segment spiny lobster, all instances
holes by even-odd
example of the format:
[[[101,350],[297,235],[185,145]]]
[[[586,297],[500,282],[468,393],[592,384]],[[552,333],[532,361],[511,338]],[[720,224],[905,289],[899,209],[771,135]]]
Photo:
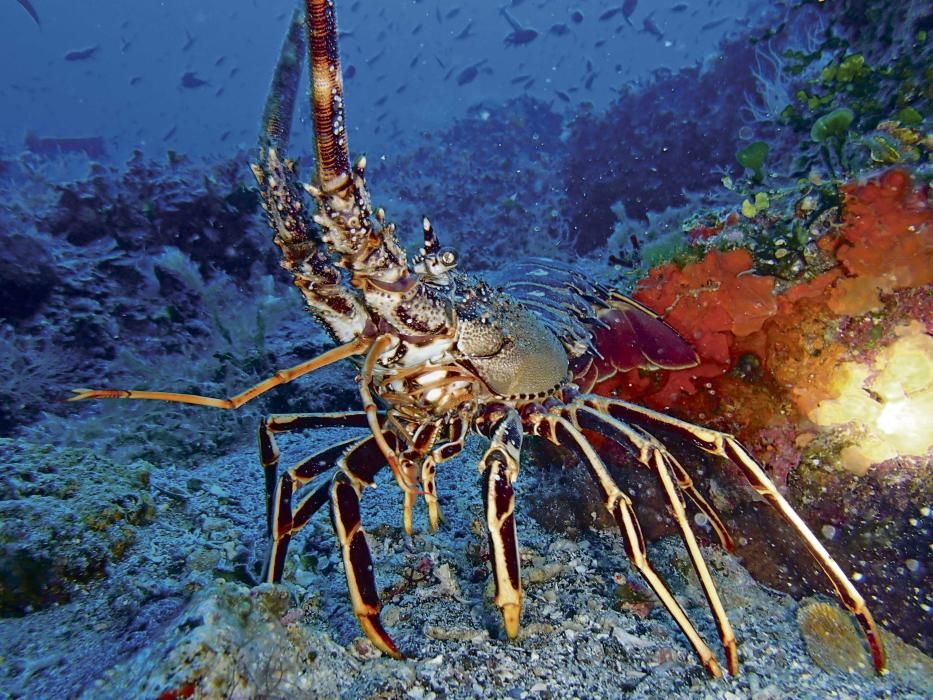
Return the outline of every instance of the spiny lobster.
[[[885,671],[885,654],[874,620],[853,584],[745,448],[733,436],[688,423],[632,403],[587,392],[613,373],[639,366],[649,369],[689,368],[698,362],[694,350],[654,312],[616,291],[589,280],[560,263],[536,258],[516,265],[515,281],[498,290],[457,270],[457,253],[441,246],[429,219],[423,218],[424,245],[410,263],[382,209],[372,208],[365,180],[366,158],[349,163],[334,1],[306,0],[305,27],[297,10],[284,43],[265,110],[258,165],[252,165],[274,240],[310,311],[339,346],[282,372],[229,399],[137,390],[77,390],[72,400],[95,398],[155,399],[233,410],[262,393],[333,362],[350,359],[358,365],[361,411],[268,416],[259,423],[259,458],[265,474],[268,534],[272,538],[262,578],[270,583],[281,581],[290,540],[326,501],[330,504],[354,612],[367,636],[384,652],[400,658],[402,654],[382,625],[372,557],[360,519],[360,492],[388,465],[403,493],[403,525],[411,534],[413,506],[423,494],[432,530],[441,520],[434,479],[438,465],[460,453],[471,430],[489,439],[480,467],[496,600],[509,639],[518,636],[522,597],[514,490],[523,435],[536,435],[575,453],[597,484],[605,506],[620,528],[627,555],[684,633],[710,676],[722,676],[719,663],[652,565],[631,499],[617,484],[594,445],[607,439],[623,447],[634,461],[655,473],[714,617],[730,673],[738,673],[737,641],[685,512],[685,500],[705,515],[726,550],[734,545],[720,517],[692,483],[689,471],[654,433],[665,431],[708,453],[731,462],[802,539],[863,629],[878,673]],[[317,207],[309,219],[293,161],[285,159],[307,30],[317,168],[313,184],[304,187]],[[275,434],[326,426],[368,428],[368,434],[329,446],[280,474]]]

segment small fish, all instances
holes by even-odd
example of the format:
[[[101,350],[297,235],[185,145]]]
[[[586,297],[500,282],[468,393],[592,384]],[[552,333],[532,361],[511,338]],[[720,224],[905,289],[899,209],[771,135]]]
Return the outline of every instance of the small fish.
[[[583,22],[584,18],[584,14],[579,9],[575,9],[570,11],[570,17],[571,21],[575,24],[579,24]]]
[[[219,140],[223,142],[227,140],[231,134],[231,130],[228,130],[223,132],[219,138]]]
[[[559,99],[565,102],[570,103],[571,99],[569,95],[565,92],[556,89],[555,93]]]
[[[515,77],[510,80],[510,84],[516,84],[525,82],[531,78],[531,76],[527,74],[523,74]]]
[[[551,26],[547,33],[556,36],[563,36],[569,33],[570,29],[566,24],[562,23],[558,23]]]
[[[226,56],[223,55],[216,59],[214,66],[217,67],[221,66],[226,60]]]
[[[478,68],[479,64],[475,64],[467,67],[458,73],[456,81],[459,86],[463,86],[473,81],[478,76],[479,72]]]
[[[647,33],[655,37],[658,41],[662,41],[664,37],[663,33],[653,21],[650,16],[643,19],[643,27],[642,32]]]
[[[608,9],[601,13],[598,17],[598,21],[607,21],[615,16],[620,13],[623,13],[625,7],[614,7]]]
[[[471,19],[465,27],[459,34],[455,36],[455,39],[460,40],[465,39],[473,35],[470,33],[473,23]]]
[[[99,51],[100,47],[96,45],[85,49],[71,51],[65,54],[64,60],[72,62],[86,60],[91,58]]]
[[[194,89],[209,85],[209,82],[198,77],[194,71],[190,71],[183,74],[180,81],[180,87],[188,89]]]
[[[436,55],[433,56],[441,69],[445,69],[446,68],[446,64]]]
[[[633,14],[637,8],[638,0],[625,0],[622,7],[622,12],[624,17],[630,26],[634,26],[630,18]]]
[[[386,53],[386,49],[384,48],[373,56],[366,60],[367,65],[371,66],[381,59]]]
[[[385,104],[388,98],[388,96],[383,96],[375,101],[374,104],[376,107],[381,106]]]
[[[583,85],[587,89],[591,89],[593,82],[597,75],[596,73],[591,73],[587,78]]]
[[[354,77],[356,73],[356,68],[352,63],[346,66],[343,72],[344,79],[349,79]]]
[[[134,86],[138,84],[143,80],[142,76],[134,76],[130,78],[129,84],[130,86]]]
[[[416,55],[415,55],[410,62],[409,69],[414,68],[421,60],[421,55],[420,53]]]
[[[727,16],[707,23],[701,26],[700,29],[701,32],[710,30],[722,25],[732,18]]]
[[[41,29],[41,24],[37,13],[32,3],[28,0],[18,0],[19,3],[31,17],[39,28]]]
[[[532,28],[522,27],[504,8],[499,11],[514,30],[505,37],[504,42],[506,46],[517,46],[527,44],[534,40],[538,36],[538,32]]]
[[[173,125],[167,133],[163,137],[162,141],[167,141],[174,137],[177,131],[177,125]]]
[[[684,12],[689,9],[689,5],[686,3],[677,3],[668,10],[673,13],[680,13]]]
[[[186,30],[185,32],[186,36],[186,40],[181,50],[184,52],[186,52],[191,49],[196,41],[196,37],[194,37]]]
[[[445,18],[445,19],[449,20],[454,18],[460,13],[461,9],[459,8],[454,8],[446,13]]]

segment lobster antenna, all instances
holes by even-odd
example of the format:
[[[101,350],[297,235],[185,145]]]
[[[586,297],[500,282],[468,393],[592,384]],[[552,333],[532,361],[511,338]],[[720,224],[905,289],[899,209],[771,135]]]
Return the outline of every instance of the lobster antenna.
[[[296,9],[292,16],[288,32],[284,41],[275,70],[263,116],[260,137],[260,148],[274,148],[282,152],[288,146],[297,88],[301,75],[305,46],[300,10]]]
[[[311,83],[311,103],[314,125],[319,183],[325,190],[340,187],[349,176],[350,170],[344,115],[343,81],[338,49],[335,7],[333,0],[306,0],[306,19],[308,40]]]

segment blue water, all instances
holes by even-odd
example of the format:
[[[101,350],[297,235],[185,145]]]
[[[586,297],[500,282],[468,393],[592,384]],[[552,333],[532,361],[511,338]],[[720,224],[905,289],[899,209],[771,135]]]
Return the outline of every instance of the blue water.
[[[218,0],[127,3],[113,0],[85,3],[33,0],[42,26],[38,27],[16,0],[0,2],[0,41],[4,57],[0,72],[0,153],[13,154],[22,149],[27,130],[48,138],[102,137],[111,156],[120,162],[136,147],[155,157],[170,148],[194,155],[221,155],[254,145],[257,121],[284,30],[294,4],[287,0],[228,3]],[[525,45],[507,46],[504,39],[514,30],[498,9],[505,3],[486,1],[459,4],[426,0],[388,3],[350,2],[338,5],[343,61],[356,72],[346,85],[352,148],[372,152],[393,147],[386,137],[411,139],[449,123],[479,102],[527,94],[568,110],[588,101],[598,109],[606,107],[625,86],[647,81],[656,69],[676,70],[709,60],[723,36],[738,33],[775,9],[769,4],[745,0],[638,2],[629,26],[620,12],[601,22],[598,17],[621,2],[512,2],[507,12],[524,27],[535,29],[540,35]],[[188,72],[207,85],[183,88],[182,78]],[[474,80],[460,84],[458,77],[473,65],[478,71]],[[664,34],[662,40],[643,29],[646,17]],[[97,48],[84,60],[66,60],[66,54]],[[580,12],[583,20],[576,24],[573,13]]]

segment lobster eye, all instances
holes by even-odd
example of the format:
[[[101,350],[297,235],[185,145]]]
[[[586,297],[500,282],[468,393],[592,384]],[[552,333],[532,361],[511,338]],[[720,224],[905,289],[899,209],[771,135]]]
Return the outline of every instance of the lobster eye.
[[[457,255],[456,251],[450,248],[446,248],[441,252],[439,256],[439,260],[442,264],[446,266],[451,267],[455,266],[457,262]]]

